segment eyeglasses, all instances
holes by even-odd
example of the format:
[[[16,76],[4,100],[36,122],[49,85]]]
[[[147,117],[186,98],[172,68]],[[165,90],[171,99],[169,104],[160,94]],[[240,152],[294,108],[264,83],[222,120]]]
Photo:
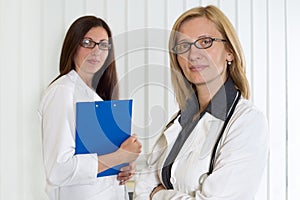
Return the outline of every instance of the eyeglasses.
[[[190,50],[191,46],[193,45],[199,49],[206,49],[211,47],[214,41],[219,42],[226,42],[226,40],[224,39],[215,38],[207,37],[202,37],[204,38],[200,38],[195,41],[190,43],[191,42],[184,42],[177,44],[172,48],[173,52],[173,53],[177,54],[181,54],[185,53]]]
[[[111,48],[111,44],[107,41],[103,40],[98,43],[94,41],[90,38],[84,38],[80,43],[81,46],[85,48],[93,49],[97,44],[99,46],[97,47],[101,50],[110,50]]]

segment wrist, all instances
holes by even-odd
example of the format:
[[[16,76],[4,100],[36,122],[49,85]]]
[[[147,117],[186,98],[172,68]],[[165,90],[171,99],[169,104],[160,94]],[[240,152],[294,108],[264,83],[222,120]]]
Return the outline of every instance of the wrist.
[[[114,153],[113,151],[114,157],[118,158],[118,159],[120,163],[120,164],[125,163],[126,163],[126,156],[124,152],[125,151],[120,148],[118,148]]]
[[[111,153],[98,156],[98,173],[99,173],[105,170],[114,166],[120,165],[120,164],[124,163],[124,156],[122,156],[118,150],[116,151]]]
[[[150,200],[152,200],[153,196],[159,191],[162,189],[163,185],[161,184],[159,184],[155,187],[154,187],[150,194]]]

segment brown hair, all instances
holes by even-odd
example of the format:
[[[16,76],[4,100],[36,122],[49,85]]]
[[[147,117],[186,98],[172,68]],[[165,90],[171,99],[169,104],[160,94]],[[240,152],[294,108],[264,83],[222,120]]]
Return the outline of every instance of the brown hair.
[[[64,75],[68,73],[75,68],[74,57],[80,42],[86,34],[91,28],[98,27],[103,27],[106,31],[108,35],[109,41],[111,48],[104,64],[98,72],[94,75],[93,82],[93,86],[97,93],[102,99],[107,100],[114,99],[118,99],[119,92],[117,75],[115,62],[114,49],[111,30],[104,20],[101,19],[94,16],[83,16],[74,21],[67,32],[63,44],[60,57],[60,62],[59,66],[60,74],[50,83],[52,83],[59,78]]]
[[[226,48],[233,54],[234,58],[233,62],[228,70],[228,74],[232,79],[236,87],[240,90],[243,97],[247,99],[250,97],[249,90],[249,86],[248,81],[246,77],[245,66],[245,61],[243,51],[237,35],[232,25],[228,19],[221,10],[214,6],[210,6],[204,7],[196,7],[189,10],[183,13],[177,20],[173,26],[169,41],[169,51],[172,82],[177,101],[180,109],[184,108],[186,100],[191,94],[193,92],[187,83],[187,81],[180,67],[177,59],[177,55],[173,53],[172,49],[176,43],[178,32],[183,22],[189,19],[197,17],[205,17],[209,20],[213,22],[218,30],[227,41],[225,44]]]

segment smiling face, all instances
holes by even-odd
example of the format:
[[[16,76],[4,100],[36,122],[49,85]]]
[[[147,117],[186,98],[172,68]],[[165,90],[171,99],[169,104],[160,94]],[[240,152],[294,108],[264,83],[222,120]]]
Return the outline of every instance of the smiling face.
[[[227,61],[233,61],[233,56],[225,47],[224,42],[220,41],[214,41],[211,47],[204,49],[199,49],[193,45],[191,46],[190,50],[182,54],[178,54],[177,57],[178,62],[185,76],[192,84],[199,85],[208,84],[214,82],[218,82],[218,84],[223,84],[227,77]],[[179,29],[180,33],[177,38],[176,43],[179,44],[183,42],[187,42],[191,43],[195,41],[200,38],[208,37],[215,38],[224,39],[220,32],[217,29],[214,23],[205,17],[194,17],[182,23]]]
[[[74,57],[75,69],[77,72],[85,82],[89,85],[94,75],[103,65],[108,55],[109,51],[110,50],[105,50],[99,49],[98,45],[95,45],[95,47],[91,49],[90,48],[86,48],[80,45],[79,45],[76,53]],[[108,43],[108,35],[105,29],[104,28],[99,26],[100,27],[95,27],[90,29],[83,38],[88,38],[98,43],[101,41],[107,41]]]

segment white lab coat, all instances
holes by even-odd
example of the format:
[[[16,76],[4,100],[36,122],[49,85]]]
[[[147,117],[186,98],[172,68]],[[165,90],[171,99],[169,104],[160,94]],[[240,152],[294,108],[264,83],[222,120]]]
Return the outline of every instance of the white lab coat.
[[[43,97],[40,105],[39,112],[41,118],[42,130],[43,151],[45,170],[47,181],[46,191],[50,200],[97,200],[101,199],[112,200],[119,200],[128,199],[128,195],[125,186],[120,186],[115,176],[110,176],[97,178],[98,160],[96,154],[90,154],[74,155],[75,149],[75,124],[76,102],[87,101],[101,101],[102,99],[90,88],[86,84],[79,76],[76,71],[72,70],[66,75],[54,82],[46,91]]]
[[[224,122],[209,113],[205,113],[192,132],[186,141],[174,162],[171,171],[170,181],[175,189],[171,190],[161,190],[154,195],[153,199],[158,200],[180,199],[213,200],[253,200],[260,183],[268,155],[268,134],[267,121],[263,114],[259,111],[247,100],[241,99],[238,104],[231,119],[228,124],[219,145],[216,155],[216,161],[212,174],[206,178],[200,190],[199,180],[201,175],[208,172],[211,155],[214,144]],[[152,154],[149,158],[147,167],[136,176],[135,200],[147,200],[153,188],[162,182],[162,176],[161,174],[164,162],[173,145],[176,138],[182,128],[177,118],[172,126],[163,132],[154,146]]]

